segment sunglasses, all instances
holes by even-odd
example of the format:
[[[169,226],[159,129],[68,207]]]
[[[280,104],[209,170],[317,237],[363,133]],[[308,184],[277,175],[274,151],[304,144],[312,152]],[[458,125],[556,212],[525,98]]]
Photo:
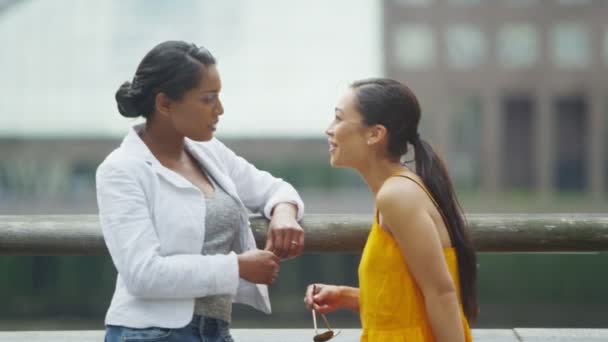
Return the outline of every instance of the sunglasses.
[[[313,308],[312,313],[313,321],[315,333],[315,337],[314,335],[313,340],[315,342],[323,342],[331,340],[333,337],[337,336],[341,332],[334,333],[334,332],[331,328],[329,323],[325,315],[321,313],[321,316],[327,328],[327,331],[320,333],[319,334],[317,326],[316,313],[314,309]]]

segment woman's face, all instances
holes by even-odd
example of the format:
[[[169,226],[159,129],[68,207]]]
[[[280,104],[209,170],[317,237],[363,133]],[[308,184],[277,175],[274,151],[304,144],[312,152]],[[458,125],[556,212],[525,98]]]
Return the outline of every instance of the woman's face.
[[[334,119],[324,133],[328,136],[330,159],[331,165],[335,167],[356,167],[365,162],[368,148],[366,136],[367,128],[363,123],[362,116],[357,110],[355,104],[356,95],[354,89],[349,89],[342,97],[336,106]]]
[[[221,83],[220,76],[215,66],[211,65],[206,67],[201,74],[201,78],[198,86],[185,93],[181,99],[172,103],[171,108],[171,120],[176,130],[185,136],[196,141],[207,141],[213,138],[219,120],[219,116],[223,114],[224,110],[221,102],[219,96],[221,89]]]

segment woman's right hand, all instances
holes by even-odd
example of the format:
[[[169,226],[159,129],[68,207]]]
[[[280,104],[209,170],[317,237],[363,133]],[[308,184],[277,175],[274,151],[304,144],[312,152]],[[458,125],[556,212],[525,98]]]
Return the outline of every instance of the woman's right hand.
[[[245,252],[237,256],[240,277],[252,283],[270,285],[277,279],[279,270],[279,264],[280,258],[270,251],[254,249]]]
[[[312,284],[307,287],[304,300],[306,307],[310,310],[314,309],[316,312],[324,314],[335,310],[342,307],[341,300],[341,293],[340,286],[323,284],[317,284]]]

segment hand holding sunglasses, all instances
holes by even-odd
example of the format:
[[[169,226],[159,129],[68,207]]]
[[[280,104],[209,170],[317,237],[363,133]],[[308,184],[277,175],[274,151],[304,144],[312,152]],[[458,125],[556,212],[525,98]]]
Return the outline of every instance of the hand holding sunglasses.
[[[313,307],[312,311],[313,323],[315,332],[315,336],[313,338],[313,342],[323,342],[331,340],[331,339],[336,336],[341,332],[334,333],[325,315],[321,313],[321,316],[327,328],[327,331],[320,333],[318,331],[316,316],[316,312]],[[313,287],[313,295],[316,289],[314,284]]]

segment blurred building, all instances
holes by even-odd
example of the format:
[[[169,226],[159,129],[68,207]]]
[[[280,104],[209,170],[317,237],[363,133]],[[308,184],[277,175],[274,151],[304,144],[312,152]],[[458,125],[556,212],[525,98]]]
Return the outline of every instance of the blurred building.
[[[327,174],[327,143],[323,137],[323,130],[332,119],[335,103],[351,79],[380,74],[380,1],[356,0],[319,0],[297,1],[268,0],[261,4],[255,0],[202,1],[194,0],[156,1],[134,0],[130,1],[108,0],[99,2],[68,0],[56,2],[44,0],[0,0],[0,42],[6,47],[0,55],[0,158],[0,214],[96,212],[94,171],[104,157],[119,144],[121,138],[134,121],[123,118],[117,112],[113,95],[120,84],[132,77],[139,61],[150,48],[164,40],[179,39],[205,45],[216,56],[224,85],[222,92],[226,115],[222,116],[219,132],[235,150],[258,165],[279,168],[303,181],[298,184],[323,187],[341,182],[340,173]],[[348,201],[337,200],[333,210],[347,205]],[[339,40],[341,54],[333,53]],[[368,201],[363,206],[372,208]]]
[[[267,78],[263,70],[279,70],[268,86],[285,92],[261,96],[262,104],[280,99],[278,115],[271,109],[260,118],[244,110],[236,110],[265,126],[281,132],[281,116],[290,115],[290,127],[301,126],[301,121],[319,121],[307,136],[268,135],[263,138],[244,138],[234,134],[226,141],[238,154],[314,193],[308,199],[314,212],[360,212],[373,206],[361,179],[328,168],[326,143],[321,132],[331,115],[331,100],[319,100],[315,94],[328,91],[315,85],[354,71],[375,74],[370,65],[377,53],[364,56],[354,53],[363,44],[366,50],[382,50],[384,74],[408,83],[419,96],[423,107],[422,136],[435,144],[447,160],[459,192],[476,197],[465,205],[466,211],[604,211],[608,190],[608,52],[608,0],[378,0],[378,14],[367,1],[353,2],[350,11],[371,19],[361,27],[383,27],[374,34],[380,49],[356,31],[351,37],[336,34],[323,42],[324,51],[335,55],[335,41],[355,46],[342,56],[306,64],[320,74],[300,73],[288,76],[282,69],[245,66],[246,70],[261,70],[265,76],[244,73],[234,77],[232,87],[239,86],[238,80]],[[14,43],[22,54],[1,54],[6,70],[13,69],[14,81],[9,76],[0,87],[5,93],[0,109],[0,213],[49,213],[94,212],[94,172],[100,161],[121,142],[119,136],[108,132],[122,132],[126,121],[117,115],[110,95],[126,75],[130,75],[139,54],[165,33],[198,37],[197,17],[211,18],[207,5],[227,16],[238,12],[244,19],[238,35],[231,22],[210,19],[206,36],[230,57],[223,66],[259,48],[253,55],[275,55],[293,45],[302,48],[301,41],[281,35],[260,41],[241,51],[234,42],[249,37],[239,35],[262,27],[273,33],[272,25],[261,25],[263,14],[274,20],[287,8],[278,5],[265,11],[244,0],[236,0],[216,8],[210,3],[189,14],[171,5],[171,19],[190,22],[186,29],[166,32],[160,28],[143,44],[139,33],[119,34],[111,23],[130,23],[132,29],[149,26],[159,14],[145,2],[63,3],[0,0],[0,37]],[[38,44],[23,44],[45,29],[49,37],[56,33],[81,32],[62,40],[59,50],[49,38],[45,43],[55,64],[40,64],[29,49]],[[304,41],[321,40],[320,27],[310,36],[296,24],[292,30]],[[61,52],[70,47],[91,57],[71,69],[69,64],[78,54]],[[80,13],[101,12],[105,18],[83,26]],[[306,58],[278,54],[289,71]],[[338,74],[329,73],[344,58],[368,61],[360,64],[352,62]],[[249,128],[249,121],[229,123],[235,117],[226,114],[227,127]],[[289,111],[317,101],[324,102],[320,108],[308,108],[306,113]],[[47,10],[58,8],[72,20],[61,22]],[[311,81],[292,89],[280,79]],[[499,204],[492,200],[509,192],[518,195]],[[325,8],[335,14],[346,7],[345,2]],[[245,93],[251,93],[256,87],[248,83],[240,86]],[[88,39],[99,34],[104,37],[100,45]],[[130,64],[118,58],[107,57],[126,53]],[[229,28],[233,31],[227,36],[211,34]],[[22,30],[25,39],[11,33],[16,28]],[[557,197],[566,198],[561,207],[552,200]],[[569,195],[576,199],[586,198],[573,207]],[[338,192],[346,188],[358,188],[361,192]],[[240,94],[228,103],[245,101]],[[333,23],[335,16],[327,14],[325,22]],[[132,16],[142,8],[151,13]],[[88,68],[90,60],[99,70]],[[267,108],[258,104],[247,108]],[[37,22],[29,32],[30,22]],[[199,3],[187,0],[183,4]]]
[[[434,141],[449,161],[451,170],[458,183],[490,193],[497,191],[520,191],[547,194],[554,192],[583,192],[597,199],[604,196],[608,189],[608,77],[608,0],[383,0],[383,30],[385,73],[408,84],[421,99],[423,107],[423,134]]]

